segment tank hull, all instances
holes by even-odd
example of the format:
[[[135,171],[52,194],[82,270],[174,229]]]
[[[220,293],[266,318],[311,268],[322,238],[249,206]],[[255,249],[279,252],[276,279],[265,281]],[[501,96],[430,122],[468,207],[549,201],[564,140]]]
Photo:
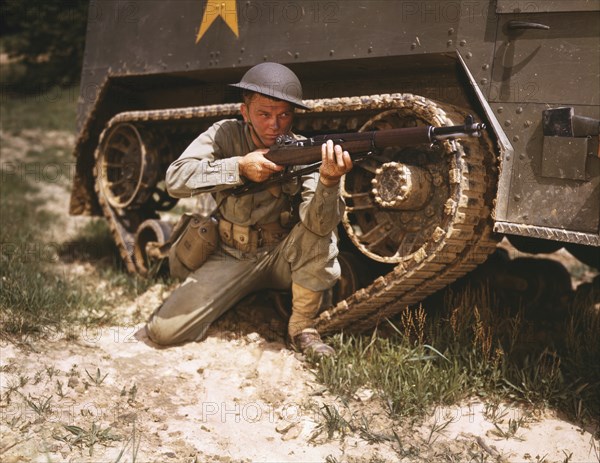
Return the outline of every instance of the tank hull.
[[[77,166],[72,191],[70,213],[106,216],[124,260],[132,273],[149,267],[136,261],[135,239],[143,222],[146,245],[155,229],[163,237],[163,213],[173,206],[162,185],[166,168],[198,133],[216,120],[237,115],[239,92],[226,84],[236,82],[252,65],[269,60],[287,65],[300,77],[306,101],[320,109],[297,113],[295,131],[306,134],[356,131],[381,119],[386,111],[395,111],[395,120],[439,124],[458,123],[467,112],[488,125],[488,134],[476,144],[457,141],[448,151],[455,164],[430,163],[431,153],[423,146],[419,155],[391,154],[390,162],[402,156],[412,160],[416,172],[429,169],[442,180],[422,197],[419,213],[391,212],[373,206],[363,185],[371,181],[366,168],[344,180],[349,207],[342,228],[344,249],[354,255],[348,262],[364,261],[371,270],[365,278],[354,275],[346,281],[362,280],[321,316],[320,329],[330,332],[360,319],[359,327],[377,323],[376,318],[423,299],[483,262],[502,235],[533,246],[546,243],[571,249],[596,265],[600,240],[600,152],[598,147],[600,112],[600,5],[593,1],[361,1],[343,2],[321,1],[258,2],[182,0],[175,2],[96,0],[90,6],[85,57],[78,111]],[[118,186],[126,172],[124,160],[142,153],[129,190]],[[139,144],[120,157],[110,151],[126,133]],[[109,171],[116,155],[122,171]],[[416,230],[430,238],[410,241]],[[421,114],[420,105],[434,108],[434,114]],[[429,196],[437,200],[425,206]]]

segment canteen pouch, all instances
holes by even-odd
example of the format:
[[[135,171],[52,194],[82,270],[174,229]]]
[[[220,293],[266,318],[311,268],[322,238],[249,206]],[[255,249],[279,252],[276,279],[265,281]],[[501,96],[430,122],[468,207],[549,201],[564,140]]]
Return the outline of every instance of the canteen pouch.
[[[174,253],[177,258],[188,270],[193,271],[199,268],[217,248],[219,236],[217,220],[213,217],[204,218],[198,214],[193,214],[187,226],[174,246]]]

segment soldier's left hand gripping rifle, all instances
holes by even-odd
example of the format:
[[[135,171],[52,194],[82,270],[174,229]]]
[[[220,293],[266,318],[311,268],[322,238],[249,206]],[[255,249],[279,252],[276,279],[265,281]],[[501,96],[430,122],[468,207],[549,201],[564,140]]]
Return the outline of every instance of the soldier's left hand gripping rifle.
[[[277,138],[276,142],[265,155],[267,159],[279,165],[286,166],[287,169],[274,175],[264,182],[256,183],[251,182],[247,184],[227,190],[231,196],[239,196],[264,190],[274,184],[283,183],[300,176],[317,171],[321,163],[321,146],[329,139],[349,152],[354,163],[359,162],[375,154],[388,147],[401,147],[412,146],[426,143],[431,144],[445,140],[469,137],[479,137],[485,128],[485,124],[474,122],[473,116],[468,115],[463,125],[435,127],[429,125],[425,126],[390,129],[375,131],[335,134],[319,135],[311,138],[299,140],[289,135],[282,135]],[[294,170],[294,166],[305,166]]]

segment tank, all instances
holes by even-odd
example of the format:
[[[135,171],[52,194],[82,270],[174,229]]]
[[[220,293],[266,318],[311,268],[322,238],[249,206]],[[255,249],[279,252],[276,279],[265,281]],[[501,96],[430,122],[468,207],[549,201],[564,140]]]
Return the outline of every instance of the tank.
[[[265,60],[285,64],[299,76],[310,111],[297,110],[294,131],[304,135],[371,130],[422,125],[460,125],[468,113],[489,127],[483,137],[386,150],[355,167],[341,182],[347,206],[340,229],[342,278],[334,289],[330,307],[321,314],[317,326],[324,334],[344,328],[365,329],[438,291],[482,264],[505,236],[520,250],[546,253],[564,247],[589,265],[599,266],[600,232],[600,153],[599,149],[600,5],[594,0],[387,1],[336,1],[320,0],[275,2],[222,0],[135,1],[98,0],[91,1],[78,112],[77,162],[70,203],[70,213],[105,216],[128,271],[146,274],[160,256],[159,248],[171,235],[177,202],[164,191],[165,169],[199,133],[221,118],[238,116],[240,94],[226,84],[237,82],[250,67]],[[411,189],[427,188],[426,199],[407,208],[384,201],[409,181],[399,173],[397,182],[389,171],[395,164],[422,173]]]

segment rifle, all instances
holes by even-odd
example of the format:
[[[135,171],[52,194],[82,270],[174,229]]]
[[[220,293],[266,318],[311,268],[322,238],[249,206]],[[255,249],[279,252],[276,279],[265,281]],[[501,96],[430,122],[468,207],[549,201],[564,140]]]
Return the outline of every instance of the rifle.
[[[252,183],[231,189],[229,193],[233,196],[238,196],[263,190],[274,184],[285,182],[292,179],[318,170],[321,163],[321,147],[327,140],[331,140],[350,153],[353,162],[359,162],[387,147],[400,147],[411,146],[426,143],[431,144],[445,140],[469,137],[480,137],[482,132],[487,127],[482,123],[475,123],[472,116],[468,114],[463,125],[438,127],[430,126],[425,126],[350,133],[320,135],[305,139],[299,140],[289,135],[281,135],[277,137],[276,142],[265,155],[267,159],[279,165],[286,166],[306,166],[292,171],[283,171],[274,175],[264,182]]]

